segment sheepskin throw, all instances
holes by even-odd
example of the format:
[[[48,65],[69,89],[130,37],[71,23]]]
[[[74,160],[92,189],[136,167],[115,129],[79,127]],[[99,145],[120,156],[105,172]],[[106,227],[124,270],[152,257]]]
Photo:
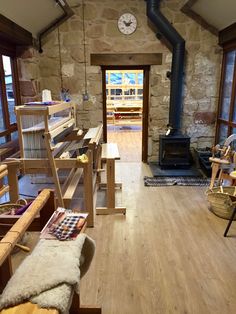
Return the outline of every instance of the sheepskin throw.
[[[72,290],[79,294],[79,284],[81,276],[85,274],[88,269],[94,254],[95,248],[95,242],[85,234],[80,234],[75,241],[41,240],[39,242],[33,251],[22,263],[9,281],[0,298],[0,309],[6,308],[12,306],[28,301],[36,303],[41,307],[58,309],[60,313],[67,314],[71,302]]]

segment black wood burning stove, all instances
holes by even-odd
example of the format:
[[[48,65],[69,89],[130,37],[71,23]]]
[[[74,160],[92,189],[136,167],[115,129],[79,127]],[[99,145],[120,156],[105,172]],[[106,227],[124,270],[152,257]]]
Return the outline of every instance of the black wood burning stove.
[[[159,163],[161,168],[186,168],[190,167],[191,163],[190,144],[190,137],[179,134],[180,135],[160,135],[159,140]]]
[[[167,74],[170,79],[170,95],[169,116],[168,131],[166,135],[160,135],[159,152],[159,163],[161,168],[185,168],[189,167],[191,163],[190,144],[190,139],[188,136],[182,135],[180,131],[182,107],[182,95],[184,71],[185,47],[185,41],[165,16],[161,13],[160,8],[161,0],[147,0],[147,15],[151,21],[156,27],[158,31],[157,35],[163,36],[163,42],[167,43],[168,47],[172,49],[172,58],[171,73]]]

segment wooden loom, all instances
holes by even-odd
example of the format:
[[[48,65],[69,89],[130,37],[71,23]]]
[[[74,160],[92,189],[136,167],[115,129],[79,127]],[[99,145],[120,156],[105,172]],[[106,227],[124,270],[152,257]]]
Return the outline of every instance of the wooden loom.
[[[8,180],[8,184],[4,184],[0,189],[0,198],[4,195],[9,192],[9,198],[10,204],[14,205],[19,199],[19,192],[17,178],[17,172],[19,169],[19,161],[12,161],[7,165],[3,165],[5,164],[0,165],[0,180],[7,176]],[[52,199],[50,202],[50,209],[49,206],[44,210],[40,211],[39,215],[35,216],[34,220],[33,220],[28,229],[30,231],[40,231],[46,223],[52,214],[55,209],[54,198],[54,193]],[[14,225],[21,216],[22,215],[4,214],[0,214],[0,227],[1,231],[0,233],[1,237]],[[28,201],[32,201],[31,199]]]
[[[16,244],[21,238],[26,230],[30,230],[28,229],[36,217],[41,212],[49,213],[55,210],[54,198],[53,191],[46,189],[40,193],[27,210],[15,223],[4,237],[0,242],[0,294],[13,274],[12,269],[11,258],[10,254]],[[40,308],[35,304],[28,302],[1,311],[2,314],[21,314],[25,313],[38,314],[59,314],[59,311],[55,309],[46,309]],[[81,314],[101,314],[101,308],[93,306],[89,307],[85,306],[81,306],[80,301],[80,297],[74,292],[70,309],[70,313]]]
[[[25,214],[21,216],[15,216],[14,221],[12,220],[13,225],[8,232],[0,242],[0,292],[2,290],[10,278],[12,274],[12,267],[10,254],[16,244],[21,238],[26,230],[30,230],[29,228],[36,218],[39,217],[39,212],[41,219],[41,226],[37,229],[32,229],[39,231],[44,225],[51,215],[55,209],[53,191],[49,190],[43,190],[30,206],[27,210]]]
[[[94,214],[95,206],[94,197],[96,194],[96,167],[99,163],[100,153],[100,146],[99,142],[102,135],[102,124],[96,128],[89,129],[87,133],[75,128],[75,106],[69,103],[61,102],[50,106],[40,105],[26,105],[15,108],[18,126],[20,151],[21,155],[20,161],[24,174],[45,174],[52,177],[55,187],[58,205],[66,208],[70,207],[73,196],[83,174],[84,196],[84,210],[89,212],[88,222],[88,226],[94,226]],[[58,172],[62,169],[70,172],[66,174],[65,182],[61,185]],[[86,155],[81,156],[80,150],[82,151],[84,147],[87,147]]]

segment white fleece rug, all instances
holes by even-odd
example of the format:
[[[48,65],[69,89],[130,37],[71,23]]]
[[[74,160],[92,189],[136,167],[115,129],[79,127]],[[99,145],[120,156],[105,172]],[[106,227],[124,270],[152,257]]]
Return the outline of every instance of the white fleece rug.
[[[85,234],[80,234],[75,241],[41,240],[30,255],[24,260],[8,283],[0,297],[0,309],[5,308],[28,301],[36,303],[41,307],[52,308],[56,308],[63,314],[68,313],[68,307],[70,305],[72,290],[79,294],[79,284],[81,275],[84,275],[88,269],[93,257],[95,249],[95,242]]]

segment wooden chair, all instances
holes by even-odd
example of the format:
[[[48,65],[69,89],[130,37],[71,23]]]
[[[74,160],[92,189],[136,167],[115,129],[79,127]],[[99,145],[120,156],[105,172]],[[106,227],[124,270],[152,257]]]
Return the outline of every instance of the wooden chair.
[[[232,213],[232,216],[231,216],[226,228],[224,233],[224,237],[227,237],[227,235],[232,223],[234,220],[236,213],[236,207],[235,207]]]
[[[224,233],[224,237],[227,237],[227,235],[232,223],[234,220],[236,213],[236,206],[232,212],[232,214],[227,225]],[[234,171],[230,173],[230,176],[233,180],[235,186],[236,184],[235,185],[236,180],[236,171]]]

